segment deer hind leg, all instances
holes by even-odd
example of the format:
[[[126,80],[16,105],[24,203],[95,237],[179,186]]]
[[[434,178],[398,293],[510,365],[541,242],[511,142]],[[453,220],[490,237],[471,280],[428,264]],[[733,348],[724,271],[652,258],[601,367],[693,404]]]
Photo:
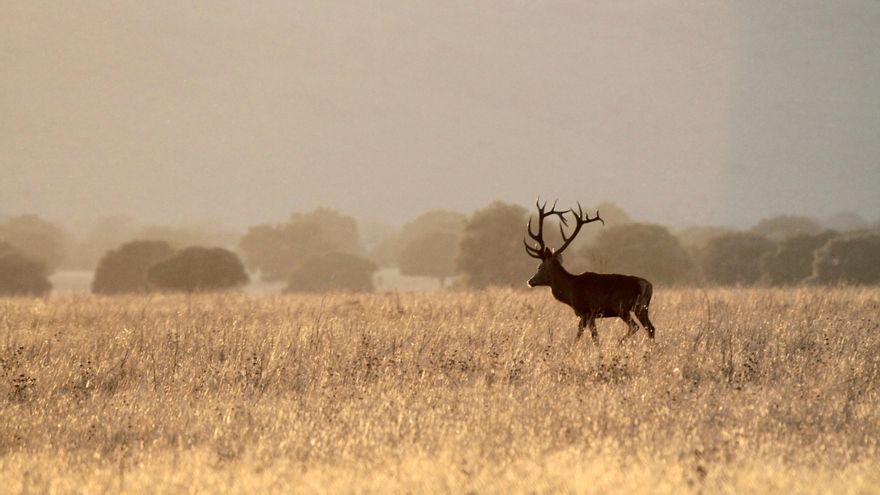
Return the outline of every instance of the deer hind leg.
[[[628,332],[621,338],[619,342],[621,343],[636,333],[639,329],[638,325],[634,320],[629,312],[622,312],[619,317],[624,320],[628,326]]]
[[[590,330],[591,335],[593,342],[598,342],[598,333],[595,320],[594,318],[589,318],[588,323]]]
[[[649,318],[648,313],[648,306],[643,306],[636,314],[638,319],[644,327],[650,339],[654,340],[655,334],[655,328]]]

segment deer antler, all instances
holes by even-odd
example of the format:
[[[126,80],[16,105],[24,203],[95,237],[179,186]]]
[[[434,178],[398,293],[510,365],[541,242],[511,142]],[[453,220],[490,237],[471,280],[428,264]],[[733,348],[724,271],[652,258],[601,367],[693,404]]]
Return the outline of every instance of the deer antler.
[[[564,216],[565,211],[559,211],[555,210],[557,202],[555,201],[549,212],[544,212],[547,204],[546,200],[542,205],[538,199],[536,205],[538,212],[538,229],[536,234],[532,230],[532,220],[531,215],[528,221],[527,228],[529,236],[536,242],[534,247],[529,246],[524,237],[523,241],[528,255],[534,258],[543,260],[545,257],[545,251],[546,247],[543,238],[543,223],[545,218],[552,215],[559,216],[561,224],[567,226],[567,222]]]
[[[582,226],[588,223],[599,221],[604,225],[604,221],[599,215],[598,209],[595,217],[591,218],[590,219],[589,214],[584,214],[583,210],[579,202],[577,203],[578,209],[577,213],[573,208],[568,211],[575,217],[576,223],[570,235],[566,235],[562,225],[568,226],[564,220],[560,226],[560,232],[564,242],[562,246],[555,251],[556,254],[559,254],[567,248],[578,234]]]

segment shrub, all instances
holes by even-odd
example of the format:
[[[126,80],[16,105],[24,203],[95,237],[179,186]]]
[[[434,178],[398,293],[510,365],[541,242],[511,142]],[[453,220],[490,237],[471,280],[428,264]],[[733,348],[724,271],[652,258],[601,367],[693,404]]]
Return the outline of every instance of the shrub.
[[[377,265],[373,262],[355,255],[337,252],[330,252],[312,256],[291,272],[286,290],[288,292],[356,291],[367,292],[374,290],[373,275],[377,270]]]
[[[92,284],[92,292],[106,294],[134,292],[144,292],[153,288],[147,278],[147,270],[157,263],[170,257],[174,252],[171,246],[163,241],[141,241],[128,242],[115,250],[108,251],[101,259],[96,269]]]
[[[235,253],[222,248],[213,248],[194,246],[182,250],[149,268],[147,272],[147,280],[158,288],[190,292],[228,289],[241,286],[249,282],[249,278],[242,263]]]

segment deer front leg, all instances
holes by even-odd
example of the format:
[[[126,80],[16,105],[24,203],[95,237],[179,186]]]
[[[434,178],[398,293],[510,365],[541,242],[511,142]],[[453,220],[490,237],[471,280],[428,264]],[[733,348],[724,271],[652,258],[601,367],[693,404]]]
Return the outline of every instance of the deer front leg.
[[[597,342],[598,338],[598,334],[596,326],[595,319],[588,317],[581,317],[579,323],[577,338],[578,340],[582,337],[585,327],[589,325],[591,337],[593,342]]]

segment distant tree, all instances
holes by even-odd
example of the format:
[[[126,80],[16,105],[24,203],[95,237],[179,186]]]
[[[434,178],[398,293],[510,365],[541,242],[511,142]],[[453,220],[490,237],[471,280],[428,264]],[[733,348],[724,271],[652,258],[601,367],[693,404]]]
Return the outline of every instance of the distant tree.
[[[312,256],[331,251],[354,253],[359,250],[357,224],[354,219],[329,209],[320,208],[306,214],[293,214],[288,222],[274,225],[265,224],[251,227],[239,242],[239,247],[249,268],[253,270],[259,270],[262,279],[268,281],[286,280],[291,271]]]
[[[4,241],[11,245],[24,257],[42,263],[50,274],[62,264],[66,253],[67,235],[62,228],[55,224],[45,220],[36,215],[23,215],[8,218],[0,224],[0,240]]]
[[[74,230],[77,235],[68,245],[68,254],[63,265],[68,268],[94,270],[102,257],[109,251],[133,239],[134,223],[132,219],[124,216],[110,216],[99,218],[90,225]]]
[[[175,249],[193,245],[234,246],[241,235],[220,225],[208,222],[191,225],[138,225],[130,218],[122,216],[109,216],[98,219],[91,225],[76,230],[77,234],[69,244],[64,266],[79,269],[94,269],[104,254],[129,241],[146,239],[165,242]]]
[[[239,249],[248,268],[253,271],[259,271],[262,280],[269,281],[284,280],[287,274],[302,261],[302,256],[306,256],[326,246],[321,239],[319,233],[302,225],[293,225],[285,223],[276,225],[263,224],[251,227],[239,242]]]
[[[602,231],[592,245],[584,249],[584,255],[588,260],[592,260],[592,266],[603,271],[637,275],[658,283],[683,283],[694,279],[696,270],[695,262],[677,239],[664,227],[657,225],[635,223],[615,226]]]
[[[628,213],[619,206],[614,203],[608,202],[604,202],[595,207],[595,210],[599,213],[601,217],[611,227],[632,223],[633,220]]]
[[[707,281],[724,285],[753,284],[759,281],[761,277],[761,256],[770,251],[774,246],[773,242],[761,235],[749,232],[738,232],[711,239],[701,252],[700,263],[703,274]]]
[[[380,246],[398,235],[400,228],[381,220],[373,219],[358,219],[358,226],[359,242],[367,253],[369,253],[369,258],[374,259],[374,253]]]
[[[401,254],[411,243],[417,239],[436,232],[450,233],[460,237],[467,221],[467,216],[458,212],[443,210],[431,210],[420,215],[413,220],[403,225],[395,235],[389,236],[382,242],[376,245],[370,252],[370,257],[379,264],[383,266],[393,266],[399,264]]]
[[[535,267],[534,261],[525,254],[522,241],[525,233],[526,211],[522,206],[495,202],[484,208],[475,212],[466,224],[457,259],[458,270],[466,276],[466,283],[471,286],[480,288],[495,285],[524,286],[525,281],[532,275]]]
[[[800,283],[812,275],[815,254],[816,250],[823,246],[838,233],[831,231],[826,231],[819,234],[803,234],[790,237],[778,243],[774,249],[764,254],[761,258],[761,265],[764,280],[773,285],[788,285]]]
[[[219,225],[205,224],[193,225],[147,225],[139,228],[129,235],[129,239],[147,239],[165,241],[175,249],[179,249],[188,246],[204,245],[223,246],[233,246],[240,235]]]
[[[822,227],[818,221],[808,217],[792,215],[780,215],[767,219],[763,220],[751,229],[752,232],[763,236],[777,242],[793,236],[806,234],[813,235],[820,233],[822,231]]]
[[[0,255],[2,255],[14,253],[18,253],[18,252],[12,245],[5,241],[1,240],[0,241]]]
[[[572,253],[574,256],[569,255],[566,259],[566,268],[584,267],[589,266],[589,260],[581,260],[582,256],[585,252],[586,247],[594,243],[598,236],[607,228],[616,227],[629,224],[633,222],[632,218],[617,204],[609,202],[604,202],[590,210],[598,213],[605,223],[596,225],[591,228],[585,228],[573,242],[566,254]],[[545,236],[546,242],[550,245],[557,246],[561,241],[556,219],[548,219]]]
[[[840,212],[829,217],[824,223],[826,228],[840,232],[847,232],[861,230],[865,230],[869,228],[869,223],[860,214],[853,212]]]
[[[295,269],[288,278],[287,292],[311,292],[344,291],[370,292],[374,289],[373,275],[378,269],[377,265],[371,261],[350,253],[330,252],[313,255]]]
[[[52,289],[45,266],[41,263],[27,258],[20,254],[16,249],[6,242],[0,241],[0,296],[23,296],[44,295]]]
[[[242,263],[234,253],[222,248],[213,248],[194,246],[179,251],[170,257],[155,264],[147,270],[147,279],[150,284],[162,289],[183,291],[187,292],[221,290],[228,289],[245,285],[249,280]]]
[[[360,251],[358,225],[354,218],[329,208],[319,208],[304,214],[295,212],[290,219],[290,223],[311,223],[316,225],[322,237],[332,249],[347,253],[356,253]]]
[[[174,249],[165,241],[147,241],[143,240],[129,242],[114,250],[108,251],[98,263],[92,283],[92,292],[105,294],[143,292],[154,289],[147,279],[147,271],[154,265],[174,255]]]
[[[814,272],[808,281],[820,283],[836,283],[875,284],[880,283],[880,233],[876,232],[863,231],[846,234],[829,240],[826,244],[817,250],[814,265]]]
[[[680,240],[683,246],[693,254],[698,252],[704,248],[713,239],[734,233],[734,230],[726,227],[708,226],[698,226],[684,229],[676,233],[676,237]]]
[[[445,280],[455,275],[457,270],[456,261],[458,253],[458,245],[460,238],[460,234],[440,231],[435,231],[423,235],[410,242],[404,249],[399,258],[398,265],[403,275],[423,276],[432,277],[438,279],[441,288],[445,286]]]

